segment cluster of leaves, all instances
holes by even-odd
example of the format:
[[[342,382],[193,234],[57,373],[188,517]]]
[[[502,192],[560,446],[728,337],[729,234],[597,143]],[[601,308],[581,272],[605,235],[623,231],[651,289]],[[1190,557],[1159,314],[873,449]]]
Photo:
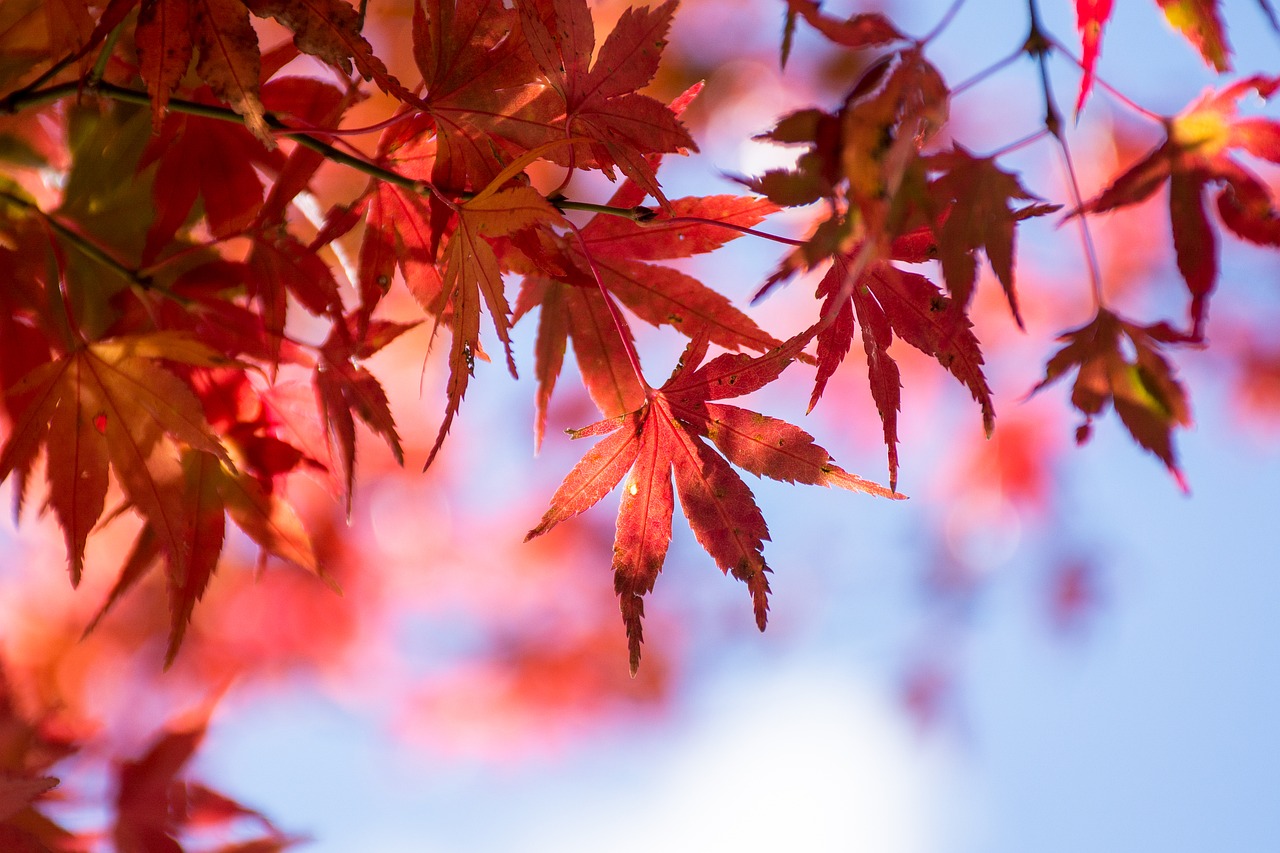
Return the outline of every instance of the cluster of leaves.
[[[203,739],[208,721],[207,710],[190,719],[176,720],[159,734],[138,758],[115,763],[106,769],[112,781],[111,824],[107,831],[114,849],[123,853],[151,853],[158,850],[180,853],[196,838],[210,839],[211,834],[241,837],[212,848],[202,842],[198,846],[213,853],[279,853],[301,840],[281,832],[264,815],[188,777],[187,765]],[[84,744],[81,736],[52,710],[34,714],[24,711],[8,676],[0,669],[0,843],[6,851],[38,853],[89,850],[98,832],[70,831],[46,813],[48,804],[56,799],[59,780],[47,773],[55,763],[76,759]],[[87,756],[79,759],[86,773],[94,757]]]
[[[811,0],[787,0],[783,62],[801,20],[850,50],[881,49],[835,110],[803,109],[785,116],[760,138],[801,148],[795,167],[739,179],[756,194],[668,198],[657,176],[663,156],[697,151],[680,117],[699,86],[667,104],[641,92],[656,75],[677,2],[625,11],[599,45],[587,0],[419,0],[413,4],[412,58],[422,82],[403,85],[362,35],[362,14],[342,0],[14,1],[0,16],[0,77],[0,136],[9,166],[0,177],[0,381],[10,429],[0,453],[0,481],[12,479],[19,510],[42,457],[46,498],[65,535],[72,584],[81,581],[90,533],[128,509],[142,522],[105,609],[158,566],[170,591],[169,661],[218,564],[229,519],[269,555],[326,575],[285,487],[291,474],[310,470],[329,482],[350,508],[356,473],[356,422],[364,423],[402,463],[405,451],[384,387],[364,363],[419,322],[450,339],[443,419],[423,466],[431,466],[459,414],[477,364],[487,362],[483,315],[514,376],[513,325],[535,313],[536,442],[571,343],[584,386],[604,419],[571,434],[601,438],[563,482],[532,538],[594,505],[625,479],[612,564],[634,672],[640,657],[642,603],[665,560],[677,492],[692,531],[719,567],[748,585],[761,629],[767,612],[766,523],[735,466],[759,476],[897,497],[901,371],[890,350],[895,338],[933,358],[973,395],[989,436],[996,414],[969,311],[984,256],[1021,326],[1014,257],[1018,223],[1055,212],[998,162],[944,139],[951,91],[928,55],[930,38],[910,39],[879,13],[834,20]],[[1082,218],[1144,201],[1168,179],[1174,251],[1191,295],[1189,331],[1125,320],[1105,305],[1095,285],[1096,314],[1049,363],[1043,385],[1076,370],[1073,403],[1089,420],[1113,402],[1125,427],[1180,478],[1170,431],[1191,421],[1186,396],[1161,348],[1201,341],[1217,270],[1215,239],[1203,198],[1211,188],[1226,228],[1256,244],[1280,244],[1272,193],[1234,154],[1280,162],[1280,124],[1236,115],[1244,93],[1270,98],[1280,80],[1256,75],[1209,94],[1164,124],[1167,141],[1067,215]],[[888,455],[888,489],[845,472],[802,430],[772,417],[716,402],[765,387],[797,360],[817,364],[810,409],[847,355],[860,332]],[[713,252],[781,208],[817,205],[815,229],[782,260],[760,293],[821,267],[815,322],[789,337],[774,337],[714,289],[661,262]],[[689,338],[684,360],[664,385],[647,381],[630,324],[637,318]],[[1159,4],[1213,66],[1225,71],[1229,54],[1214,3]],[[364,95],[359,78],[373,83],[395,106],[371,152],[349,145],[344,120]],[[310,220],[305,214],[320,168],[330,162],[369,176],[366,187]],[[1085,105],[1111,3],[1078,3],[1085,69],[1076,109]],[[620,184],[604,206],[565,197],[574,174],[595,171]],[[379,308],[397,285],[417,301],[418,322],[389,321]],[[1058,46],[1041,31],[1033,10],[1031,36],[1018,51],[1041,61]],[[252,17],[277,21],[292,37],[263,52]],[[291,77],[284,68],[305,54],[328,67],[324,77]],[[1046,83],[1046,135],[1066,145]],[[534,176],[561,169],[561,186],[540,190]],[[905,267],[937,261],[942,284]],[[323,328],[316,344],[295,330]]]

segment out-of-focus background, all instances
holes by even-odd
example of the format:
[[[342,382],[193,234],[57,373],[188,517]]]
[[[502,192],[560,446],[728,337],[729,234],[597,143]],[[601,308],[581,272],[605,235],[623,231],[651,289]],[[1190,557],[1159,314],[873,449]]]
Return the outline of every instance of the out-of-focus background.
[[[439,418],[442,365],[424,357],[429,329],[407,334],[370,363],[392,395],[412,461],[400,472],[374,441],[365,445],[351,526],[321,487],[299,482],[293,495],[323,521],[319,547],[346,590],[343,599],[283,570],[222,572],[175,668],[161,677],[143,607],[124,605],[101,649],[76,638],[113,579],[92,578],[69,600],[59,538],[48,519],[5,520],[4,640],[18,666],[66,652],[57,687],[92,703],[124,742],[143,736],[130,723],[225,669],[227,688],[196,764],[202,778],[313,841],[308,851],[845,850],[914,853],[1280,849],[1280,669],[1275,609],[1280,603],[1280,292],[1275,261],[1227,237],[1204,350],[1175,352],[1197,425],[1177,438],[1190,496],[1108,416],[1080,449],[1065,384],[1028,397],[1059,334],[1090,319],[1089,289],[1075,225],[1050,216],[1021,227],[1017,272],[1027,332],[1016,329],[987,270],[974,309],[998,409],[996,437],[986,442],[973,400],[932,362],[903,353],[902,502],[752,481],[769,526],[773,593],[768,632],[756,632],[745,588],[720,576],[682,525],[647,609],[645,660],[632,681],[608,569],[616,498],[530,545],[520,541],[583,448],[558,432],[595,419],[567,368],[540,456],[531,455],[532,385],[482,364],[442,458],[427,476],[417,471]],[[702,153],[666,163],[660,176],[671,197],[739,190],[725,174],[757,174],[795,155],[749,139],[794,108],[835,108],[873,54],[847,56],[800,22],[787,70],[778,69],[781,3],[688,0],[678,12],[657,89],[668,98],[704,77],[707,87],[686,116]],[[1155,1],[1119,4],[1103,44],[1099,75],[1148,109],[1172,116],[1214,80],[1194,50],[1168,27]],[[1173,262],[1164,194],[1140,209],[1092,220],[1106,289],[1120,311],[1147,322],[1185,320],[1186,294]],[[857,348],[807,418],[808,378],[800,371],[750,402],[807,428],[851,472],[886,480],[880,427]],[[1097,89],[1078,121],[1069,121],[1079,73],[1055,55],[1052,80],[1086,197],[1160,140],[1160,130]],[[1044,108],[1037,68],[1024,58],[955,96],[950,134],[972,152],[992,153],[1038,130]],[[1029,31],[1026,3],[970,0],[926,53],[954,88],[1018,49]],[[747,238],[684,267],[743,306],[781,256],[775,243]],[[1239,75],[1274,69],[1280,38],[1254,3],[1223,9]],[[1035,194],[1068,201],[1060,151],[1044,139],[1001,158]],[[800,279],[750,311],[765,329],[784,336],[808,324],[816,279]],[[902,31],[928,33],[949,4],[930,2],[883,7]],[[1078,51],[1074,3],[1040,2],[1045,29]],[[683,344],[666,332],[640,338],[647,369],[663,376]],[[372,2],[370,32],[394,44],[408,9]],[[780,213],[763,228],[803,236],[811,211]],[[105,532],[92,546],[105,564],[128,537]],[[530,320],[515,328],[520,364],[532,364]],[[229,559],[253,566],[254,549],[237,538]],[[624,5],[595,6],[604,34]],[[107,783],[88,777],[67,781],[73,793]],[[572,189],[604,198],[608,189],[583,182]],[[830,3],[833,17],[864,8]]]

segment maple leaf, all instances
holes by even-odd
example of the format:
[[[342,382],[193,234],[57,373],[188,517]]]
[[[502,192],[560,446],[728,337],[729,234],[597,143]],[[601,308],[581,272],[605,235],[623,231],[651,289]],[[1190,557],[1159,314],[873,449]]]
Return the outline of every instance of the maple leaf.
[[[359,253],[358,282],[362,315],[368,317],[389,289],[396,268],[401,269],[406,285],[421,304],[429,304],[440,288],[439,273],[435,263],[440,231],[432,224],[432,212],[420,195],[385,183],[377,182],[372,185],[369,195],[353,211],[356,215],[364,211],[366,226]],[[406,160],[384,158],[383,162],[413,176],[421,165],[418,157],[410,160],[405,168]],[[434,157],[434,145],[425,152],[427,157]]]
[[[509,334],[511,310],[506,298],[499,259],[488,242],[539,223],[551,223],[559,220],[559,214],[537,191],[529,187],[517,187],[490,193],[481,193],[457,208],[456,227],[444,248],[439,294],[427,301],[422,294],[416,294],[428,312],[442,319],[447,313],[452,336],[446,410],[435,442],[423,468],[429,467],[439,450],[463,399],[477,357],[483,353],[479,340],[481,299],[489,312],[496,332],[505,349],[509,371],[515,377],[516,371]]]
[[[685,128],[665,104],[634,91],[647,85],[656,73],[677,0],[669,0],[656,8],[626,9],[592,61],[595,46],[594,25],[586,0],[550,0],[549,4],[522,0],[517,4],[531,53],[554,90],[560,95],[562,110],[537,117],[542,124],[562,126],[565,137],[585,136],[593,142],[573,145],[571,158],[553,152],[547,156],[566,165],[588,165],[603,169],[612,179],[614,164],[644,190],[665,205],[666,199],[644,155],[699,150]]]
[[[535,449],[539,449],[545,429],[547,411],[564,359],[568,342],[572,339],[575,358],[589,396],[605,417],[614,417],[639,408],[645,400],[645,387],[630,364],[627,346],[635,344],[629,325],[617,326],[604,297],[592,283],[567,283],[544,277],[526,276],[517,303],[515,316],[519,318],[537,306],[541,306],[535,349],[535,373],[538,383],[535,405]]]
[[[0,453],[0,482],[16,469],[25,470],[42,443],[47,445],[47,473],[50,491],[49,502],[66,535],[69,564],[73,583],[80,581],[86,539],[102,512],[109,468],[114,471],[131,503],[155,529],[175,576],[182,577],[191,558],[191,544],[184,539],[187,505],[182,496],[182,474],[175,440],[227,460],[226,450],[210,429],[191,388],[158,364],[159,359],[209,366],[224,364],[226,359],[201,344],[172,332],[101,340],[36,369],[13,387],[12,394],[31,394],[32,399]]]
[[[379,321],[367,328],[364,343],[353,341],[350,329],[337,324],[322,347],[314,375],[314,383],[331,449],[331,456],[337,464],[338,474],[344,485],[348,517],[350,517],[355,465],[355,437],[353,413],[386,441],[398,464],[403,465],[403,450],[385,392],[373,374],[356,362],[370,356],[412,326]]]
[[[1102,35],[1113,11],[1113,0],[1076,0],[1077,25],[1082,41],[1082,78],[1075,108],[1076,115],[1080,113],[1091,90],[1094,81],[1095,69],[1099,55]]]
[[[165,246],[171,246],[174,236],[187,220],[197,199],[202,199],[205,219],[214,238],[225,238],[241,232],[257,217],[263,201],[263,184],[254,166],[278,170],[285,161],[278,151],[269,151],[243,127],[223,121],[184,114],[169,114],[144,151],[138,165],[140,171],[158,162],[152,192],[156,216],[147,234],[143,257],[144,263],[154,260]]]
[[[789,16],[801,16],[833,43],[854,49],[872,47],[906,39],[881,13],[858,13],[841,22],[821,14],[820,3],[809,0],[787,0]],[[784,42],[781,64],[785,66],[789,54],[790,38]]]
[[[228,104],[244,118],[246,128],[269,150],[276,146],[265,119],[265,111],[259,96],[259,82],[261,63],[257,35],[252,26],[248,9],[236,0],[191,0],[194,44],[199,48],[196,71],[200,79],[206,83],[218,99]]]
[[[726,353],[704,364],[709,338],[704,332],[691,341],[670,379],[659,389],[651,389],[642,409],[571,432],[574,437],[603,436],[565,478],[538,526],[528,533],[526,542],[595,505],[629,473],[621,500],[614,548],[613,573],[629,644],[631,673],[638,669],[642,640],[643,596],[651,591],[664,562],[670,540],[674,504],[672,477],[685,515],[698,542],[721,570],[746,583],[753,599],[756,624],[763,631],[767,619],[768,569],[762,551],[769,532],[749,488],[729,463],[754,474],[786,482],[833,486],[890,498],[903,496],[840,469],[809,434],[790,424],[740,408],[713,402],[749,393],[776,379],[800,352],[799,337],[759,357]]]
[[[143,0],[135,29],[135,41],[139,64],[139,71],[151,100],[153,125],[157,130],[161,127],[170,96],[176,91],[190,64],[194,48],[192,29],[193,4],[184,2],[166,2],[162,0]]]
[[[257,303],[270,348],[270,362],[273,367],[278,364],[280,347],[284,337],[288,299],[290,294],[313,315],[340,314],[342,306],[337,284],[328,265],[286,232],[268,232],[256,234],[246,266],[245,283],[251,299]]]
[[[989,388],[982,370],[983,358],[962,305],[949,298],[924,276],[904,271],[883,260],[872,260],[851,286],[848,279],[856,269],[855,255],[838,256],[818,286],[817,294],[823,301],[822,315],[834,317],[831,323],[817,333],[818,368],[809,407],[814,408],[835,370],[848,354],[856,325],[861,328],[871,392],[881,418],[887,450],[891,489],[896,489],[898,466],[896,418],[900,407],[900,371],[887,350],[895,335],[930,357],[934,358],[968,388],[980,407],[986,434],[991,435],[995,416]],[[894,241],[891,257],[916,262],[926,259],[921,254],[922,235],[929,234],[925,228]]]
[[[188,765],[204,739],[212,703],[191,715],[193,719],[173,723],[151,742],[145,753],[135,760],[120,762],[116,771],[115,822],[111,835],[115,848],[123,853],[151,853],[155,851],[180,851],[184,849],[181,840],[189,831],[249,819],[267,833],[251,841],[237,842],[217,849],[223,853],[270,853],[283,850],[300,840],[285,837],[262,815],[219,793],[186,778]]]
[[[245,0],[245,4],[256,16],[274,18],[295,33],[294,44],[303,52],[316,56],[346,74],[351,74],[352,64],[366,80],[373,80],[381,90],[409,103],[418,101],[388,70],[383,61],[374,55],[370,44],[361,34],[362,14],[344,0]]]
[[[520,30],[518,12],[497,0],[456,3],[452,0],[431,0],[414,4],[413,53],[427,92],[422,98],[434,123],[436,148],[430,175],[434,187],[455,192],[481,189],[502,170],[504,164],[497,134],[517,139],[530,148],[555,138],[550,128],[534,129],[512,120],[513,115],[530,109],[530,103],[544,93],[549,101],[552,93],[537,81],[537,67]]]
[[[919,169],[919,150],[947,120],[949,91],[935,67],[925,59],[919,47],[902,51],[888,62],[872,68],[865,79],[851,91],[840,113],[839,165],[842,176],[846,181],[850,203],[860,212],[869,233],[878,233],[884,229],[894,197],[911,173]]]
[[[295,77],[278,77],[262,85],[263,104],[278,118],[299,121],[313,127],[332,127],[338,125],[345,110],[358,96],[354,88],[345,93],[329,83],[311,78]],[[283,222],[286,208],[298,195],[306,190],[313,176],[326,159],[323,154],[300,143],[294,147],[281,167],[257,216],[257,223],[261,225],[277,225]],[[328,143],[330,137],[314,131],[311,138]]]
[[[714,223],[744,227],[753,226],[778,209],[765,199],[730,196],[685,197],[671,202],[669,213],[665,211],[643,224],[618,217],[597,215],[581,229],[582,243],[570,243],[570,253],[580,272],[598,271],[604,287],[642,319],[656,326],[669,325],[691,338],[705,331],[712,343],[730,349],[748,348],[761,351],[777,346],[780,342],[760,329],[754,321],[731,304],[728,299],[684,273],[646,261],[676,259],[710,252],[741,236],[741,232]],[[678,221],[685,217],[707,221],[693,223]]]
[[[336,584],[321,570],[308,536],[293,508],[259,479],[245,471],[233,471],[209,453],[187,449],[181,456],[181,483],[171,496],[181,502],[184,540],[190,543],[191,555],[180,573],[169,560],[166,577],[170,606],[170,626],[164,667],[170,667],[178,655],[197,602],[201,599],[217,567],[225,535],[225,521],[227,516],[261,548],[264,556],[269,553],[312,572],[336,590]],[[106,600],[85,630],[86,635],[93,631],[119,600],[165,556],[157,525],[148,520],[136,539]]]
[[[548,408],[570,337],[587,392],[606,419],[638,409],[645,399],[645,385],[638,373],[632,332],[625,318],[613,311],[607,300],[616,295],[639,315],[655,325],[672,324],[691,337],[706,328],[712,341],[734,351],[743,346],[764,350],[778,343],[722,297],[686,275],[636,261],[690,256],[715,250],[742,233],[713,223],[749,228],[775,209],[757,198],[718,204],[715,197],[678,199],[642,227],[634,221],[601,215],[594,216],[572,239],[538,231],[538,244],[517,246],[534,262],[535,270],[524,277],[515,312],[516,320],[541,305],[534,366],[538,384],[535,402],[535,450],[540,449]],[[649,193],[630,178],[624,180],[607,203],[613,208],[638,208]],[[668,107],[678,118],[703,88],[699,82],[676,97]],[[617,277],[607,271],[611,257],[640,277],[622,276],[621,287],[606,295]],[[677,212],[711,222],[671,222]],[[650,154],[647,163],[656,174],[664,155]],[[749,343],[764,340],[764,347]]]
[[[1280,86],[1280,79],[1255,76],[1237,82],[1217,93],[1211,90],[1177,116],[1166,120],[1167,139],[1070,215],[1103,212],[1136,204],[1150,197],[1167,180],[1170,185],[1169,199],[1171,227],[1177,265],[1192,297],[1189,312],[1195,337],[1201,336],[1209,297],[1216,285],[1218,268],[1216,240],[1205,209],[1205,191],[1218,184],[1217,207],[1224,224],[1241,238],[1263,245],[1280,246],[1280,219],[1272,194],[1258,177],[1231,156],[1234,149],[1280,164],[1280,123],[1262,118],[1236,118],[1239,99],[1251,89],[1268,100]]]
[[[1226,40],[1224,27],[1218,13],[1218,0],[1157,0],[1169,23],[1182,33],[1199,52],[1206,63],[1212,65],[1217,72],[1222,73],[1230,70],[1230,48]]]
[[[140,73],[151,97],[153,124],[159,130],[168,100],[182,82],[194,54],[197,58],[197,73],[219,100],[229,104],[243,117],[246,127],[267,149],[275,148],[259,89],[264,68],[258,42],[249,14],[274,18],[294,33],[295,48],[317,57],[348,75],[354,66],[366,80],[372,79],[382,90],[405,102],[419,102],[387,69],[360,33],[360,13],[342,0],[141,0],[135,38]],[[110,21],[117,25],[139,0],[114,0],[94,34],[94,41],[107,35],[102,25]]]
[[[560,265],[552,278],[544,272],[526,276],[517,305],[517,319],[541,304],[536,370],[539,382],[534,445],[540,445],[548,403],[570,338],[588,393],[606,418],[634,410],[643,401],[644,393],[621,336],[631,339],[630,328],[618,328],[600,290],[601,286],[640,318],[656,326],[669,325],[691,338],[705,332],[712,343],[735,351],[742,348],[764,351],[780,343],[721,295],[685,273],[647,261],[683,258],[714,251],[742,233],[713,223],[750,228],[778,208],[769,201],[751,197],[711,196],[676,199],[665,212],[642,224],[619,216],[597,215],[580,229],[580,238],[562,237],[554,247],[536,247],[544,262],[553,255]],[[628,179],[614,195],[609,206],[628,207],[643,199],[643,190]],[[688,217],[708,222],[687,222]]]
[[[744,183],[782,205],[805,204],[824,197],[830,200],[831,213],[799,248],[787,255],[752,299],[758,301],[781,282],[832,257],[849,252],[865,237],[888,241],[913,225],[911,200],[924,195],[925,164],[919,150],[947,120],[949,91],[940,75],[917,47],[900,51],[873,64],[849,92],[840,110],[835,115],[819,110],[803,110],[784,117],[774,129],[756,137],[784,144],[810,146],[792,170],[775,170]]]
[[[1002,287],[1018,325],[1023,326],[1014,287],[1014,261],[1015,223],[1024,216],[1009,207],[1010,200],[1041,201],[1024,189],[1016,176],[1000,169],[993,158],[976,158],[957,143],[952,150],[930,156],[927,160],[928,170],[944,172],[929,184],[930,198],[945,212],[935,230],[938,256],[948,290],[959,305],[968,306],[977,273],[974,251],[983,249]],[[1033,211],[1037,215],[1055,210],[1058,206],[1039,206]]]
[[[1076,443],[1084,443],[1091,436],[1092,420],[1112,404],[1127,430],[1140,445],[1161,459],[1184,492],[1188,486],[1177,461],[1171,433],[1174,427],[1189,427],[1192,422],[1186,393],[1161,352],[1161,344],[1186,342],[1187,338],[1163,324],[1142,326],[1129,322],[1106,310],[1101,310],[1089,324],[1064,334],[1060,339],[1068,342],[1047,362],[1045,376],[1033,389],[1032,394],[1056,381],[1075,368],[1077,373],[1071,396],[1072,405],[1085,416],[1085,421],[1076,431]]]

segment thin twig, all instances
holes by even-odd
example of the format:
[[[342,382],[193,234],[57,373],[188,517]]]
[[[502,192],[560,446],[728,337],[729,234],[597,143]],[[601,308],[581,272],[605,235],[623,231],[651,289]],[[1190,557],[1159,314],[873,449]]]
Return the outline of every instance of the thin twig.
[[[1031,29],[1026,43],[1028,52],[1032,54],[1038,63],[1045,106],[1045,127],[1057,140],[1067,173],[1069,186],[1075,208],[1079,213],[1080,232],[1087,265],[1093,299],[1096,307],[1100,310],[1104,305],[1100,268],[1086,215],[1083,209],[1083,200],[1074,164],[1053,93],[1047,66],[1048,55],[1055,45],[1043,32],[1040,25],[1036,0],[1028,0]]]
[[[922,45],[929,43],[942,33],[951,22],[960,9],[967,0],[955,0],[952,4],[946,11],[942,17],[932,30],[918,42]]]

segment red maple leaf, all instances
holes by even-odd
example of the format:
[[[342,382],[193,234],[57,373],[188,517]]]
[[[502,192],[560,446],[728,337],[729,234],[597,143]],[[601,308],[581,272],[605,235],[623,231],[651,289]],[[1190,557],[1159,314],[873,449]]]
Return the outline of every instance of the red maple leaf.
[[[139,170],[158,162],[152,192],[156,215],[147,235],[143,263],[155,260],[163,249],[172,248],[175,235],[188,219],[198,197],[202,199],[205,219],[214,238],[228,238],[247,228],[258,214],[263,202],[263,184],[254,166],[278,171],[286,160],[279,151],[270,151],[243,126],[214,119],[171,112],[162,121],[159,131],[148,144],[139,162]],[[193,94],[196,99],[211,102],[210,93],[205,89]]]
[[[413,30],[414,55],[426,89],[423,100],[434,123],[436,149],[429,179],[441,190],[459,193],[484,188],[504,167],[503,150],[496,137],[510,136],[519,137],[527,148],[555,138],[549,128],[543,137],[526,138],[529,127],[512,121],[510,114],[528,106],[546,87],[537,85],[537,68],[520,29],[518,13],[497,0],[456,1],[432,0],[414,5]]]
[[[359,363],[414,326],[378,320],[366,325],[363,341],[353,334],[352,323],[335,323],[330,335],[321,348],[314,375],[314,383],[330,448],[330,457],[334,462],[345,492],[348,517],[351,513],[355,466],[355,425],[353,416],[357,416],[386,442],[398,464],[403,464],[403,450],[385,392],[376,377]]]
[[[1274,197],[1264,182],[1232,156],[1236,150],[1280,164],[1280,122],[1262,118],[1237,118],[1238,100],[1251,90],[1268,100],[1280,86],[1280,79],[1255,76],[1237,82],[1217,93],[1211,90],[1177,116],[1166,120],[1166,140],[1071,215],[1103,212],[1140,203],[1168,181],[1171,226],[1177,265],[1192,297],[1189,311],[1195,338],[1202,334],[1208,299],[1217,283],[1218,267],[1216,239],[1205,208],[1205,193],[1213,186],[1220,187],[1215,201],[1223,223],[1241,238],[1261,245],[1280,246],[1280,216],[1276,210]]]
[[[692,339],[671,378],[659,389],[647,389],[647,402],[639,410],[571,432],[574,437],[604,436],[571,471],[551,499],[551,507],[525,539],[536,537],[596,504],[630,472],[622,496],[614,548],[615,585],[629,641],[631,671],[639,666],[642,638],[643,596],[652,589],[668,553],[674,504],[672,474],[685,515],[698,541],[722,570],[747,584],[753,599],[757,626],[763,631],[767,619],[768,568],[761,552],[769,531],[748,487],[729,463],[755,474],[783,481],[839,487],[890,498],[903,496],[840,469],[809,434],[791,424],[740,408],[712,402],[749,393],[776,379],[799,353],[798,338],[763,355],[723,354],[702,365],[709,345],[706,333]]]
[[[867,48],[906,39],[881,13],[860,13],[842,21],[822,15],[819,1],[811,0],[787,0],[788,8],[781,53],[781,65],[785,67],[790,54],[796,18],[801,15],[812,26],[834,43],[853,49]]]
[[[1077,115],[1081,111],[1093,85],[1096,65],[1100,52],[1100,47],[1103,31],[1113,11],[1113,0],[1076,0],[1077,25],[1082,41],[1082,78],[1075,108]]]
[[[739,232],[713,222],[749,228],[777,209],[770,201],[751,197],[713,196],[676,199],[669,209],[643,224],[617,216],[597,215],[580,230],[581,240],[571,234],[558,239],[549,253],[562,265],[549,276],[546,270],[526,278],[517,307],[517,318],[541,304],[538,346],[539,395],[536,434],[540,439],[547,405],[570,337],[587,390],[606,418],[634,410],[644,398],[621,338],[631,336],[629,327],[617,328],[600,291],[601,286],[641,319],[656,326],[669,325],[692,338],[705,332],[712,343],[735,351],[742,348],[763,351],[780,344],[722,295],[685,273],[649,261],[681,258],[709,252],[740,236]],[[628,179],[609,202],[612,207],[629,207],[643,199],[643,191]],[[673,217],[694,217],[708,222],[673,221]]]
[[[558,128],[562,137],[586,137],[590,142],[573,145],[569,154],[559,151],[548,152],[547,157],[570,166],[601,168],[612,178],[614,165],[660,202],[667,202],[645,155],[699,149],[668,105],[635,91],[649,84],[656,73],[677,2],[670,0],[657,8],[626,9],[595,56],[595,28],[586,0],[520,1],[520,21],[534,58],[560,99],[555,105],[543,101],[517,115],[544,126]]]
[[[511,311],[506,298],[500,261],[490,242],[538,224],[549,224],[559,219],[559,214],[537,191],[529,187],[514,187],[496,192],[483,192],[457,208],[456,225],[445,244],[438,291],[434,296],[420,292],[415,294],[428,312],[448,323],[452,333],[446,410],[436,440],[423,467],[429,467],[439,450],[464,397],[477,358],[484,357],[479,338],[481,303],[488,310],[495,330],[504,348],[509,371],[515,377],[516,369],[509,336]]]
[[[932,201],[942,212],[934,229],[938,255],[948,291],[960,306],[967,306],[977,277],[976,250],[983,250],[1005,293],[1015,320],[1022,326],[1014,284],[1015,224],[1019,220],[1057,210],[1059,206],[1039,204],[1016,211],[1009,206],[1012,200],[1041,201],[1024,189],[1016,175],[1001,170],[993,158],[975,157],[957,143],[951,150],[927,157],[927,169],[943,172],[929,183],[929,193]]]
[[[205,786],[187,779],[188,765],[203,740],[210,708],[200,709],[194,721],[174,724],[160,733],[138,759],[119,763],[116,770],[115,821],[111,837],[115,848],[123,853],[179,853],[186,848],[182,842],[188,833],[213,827],[225,828],[246,820],[264,833],[252,840],[232,843],[216,848],[215,853],[278,853],[300,841],[282,834],[265,816]]]
[[[968,387],[981,408],[985,430],[989,436],[994,427],[994,407],[982,368],[983,358],[972,325],[959,302],[943,294],[939,288],[922,275],[905,271],[884,260],[871,261],[852,286],[847,283],[855,264],[855,253],[837,257],[819,285],[817,295],[823,299],[823,315],[834,319],[817,334],[818,369],[810,403],[810,411],[822,395],[827,382],[849,351],[856,325],[861,327],[872,396],[881,417],[888,454],[890,487],[896,489],[898,465],[896,417],[900,407],[900,373],[888,350],[895,334],[911,346],[932,357]],[[919,263],[933,254],[932,232],[922,227],[897,239],[890,248],[892,259]]]

